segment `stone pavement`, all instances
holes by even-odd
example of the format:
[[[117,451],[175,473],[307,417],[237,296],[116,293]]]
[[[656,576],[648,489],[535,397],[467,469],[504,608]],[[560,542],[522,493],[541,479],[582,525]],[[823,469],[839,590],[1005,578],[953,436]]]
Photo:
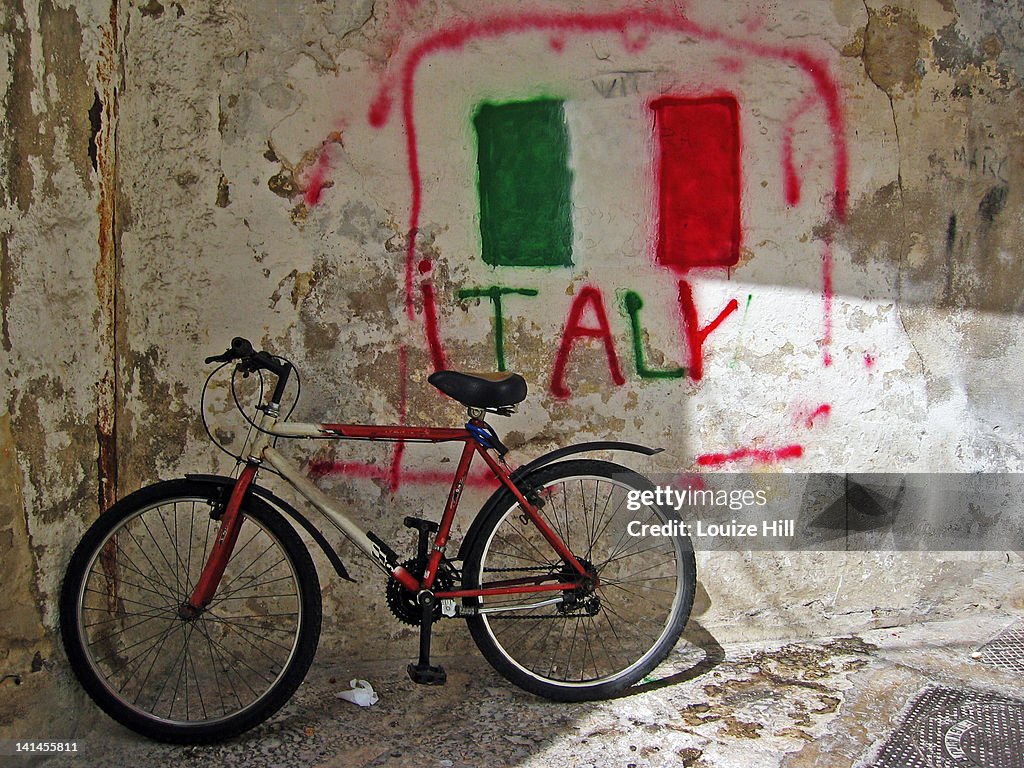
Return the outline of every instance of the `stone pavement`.
[[[526,768],[605,766],[782,767],[879,765],[886,741],[909,713],[909,704],[930,686],[969,692],[975,702],[1024,700],[1020,673],[993,666],[978,657],[978,649],[1022,617],[1001,613],[800,642],[732,645],[724,649],[694,621],[670,659],[630,695],[611,701],[571,705],[544,701],[509,685],[486,665],[468,638],[466,657],[442,659],[450,675],[444,688],[417,687],[404,676],[404,660],[368,662],[319,655],[298,694],[268,724],[227,744],[181,748],[146,741],[98,714],[78,724],[79,756],[38,760],[35,765],[149,768],[153,766],[317,766],[321,768],[515,766]],[[954,714],[955,726],[935,720],[939,744],[919,746],[921,763],[906,759],[884,765],[975,766],[1024,766],[1024,737],[1016,730],[1016,742],[1003,746],[1001,756],[979,759],[989,738],[974,720]],[[370,680],[381,700],[366,710],[334,696],[356,677]]]

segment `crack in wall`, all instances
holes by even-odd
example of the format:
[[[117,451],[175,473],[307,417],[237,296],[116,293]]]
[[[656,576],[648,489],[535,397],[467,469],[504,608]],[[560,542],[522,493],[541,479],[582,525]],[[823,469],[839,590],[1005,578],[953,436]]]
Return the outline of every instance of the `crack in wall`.
[[[861,58],[867,78],[887,97],[894,130],[897,156],[897,185],[900,228],[898,243],[898,264],[895,302],[897,310],[897,317],[911,347],[914,351],[923,372],[927,371],[924,359],[907,324],[904,312],[903,291],[903,281],[909,255],[909,241],[902,168],[903,155],[899,125],[895,108],[895,102],[891,92],[879,79],[877,74],[869,62],[869,47],[867,42],[872,36],[871,28],[876,19],[876,15],[865,0],[863,3],[867,18],[863,35],[865,43],[861,51]]]

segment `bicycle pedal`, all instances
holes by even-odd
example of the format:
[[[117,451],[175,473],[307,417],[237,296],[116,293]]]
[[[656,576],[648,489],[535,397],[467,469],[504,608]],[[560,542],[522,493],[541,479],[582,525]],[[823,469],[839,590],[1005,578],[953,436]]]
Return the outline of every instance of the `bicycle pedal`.
[[[411,664],[407,666],[407,671],[411,680],[417,684],[438,686],[446,684],[447,674],[442,666],[432,666],[428,664]]]
[[[404,526],[409,528],[418,530],[422,532],[426,532],[430,533],[438,531],[439,527],[438,523],[431,521],[411,516],[404,517]]]

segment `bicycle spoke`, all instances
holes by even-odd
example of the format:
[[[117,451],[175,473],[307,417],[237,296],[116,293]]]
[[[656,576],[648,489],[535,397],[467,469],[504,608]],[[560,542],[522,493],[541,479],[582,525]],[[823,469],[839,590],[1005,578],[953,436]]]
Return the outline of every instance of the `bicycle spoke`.
[[[235,666],[227,659],[231,652],[225,653],[226,649],[221,646],[214,641],[207,628],[204,615],[197,623],[200,633],[206,638],[212,661],[215,654],[220,663],[212,662],[216,680],[216,672],[218,665],[222,668],[227,682],[230,687],[230,693],[234,698],[239,709],[243,708],[244,704],[238,694],[237,686],[232,682],[231,677],[232,671],[241,679]],[[255,696],[259,695],[244,679],[242,681]],[[221,696],[223,702],[223,694]]]
[[[195,667],[195,660],[190,653],[189,658],[193,676],[196,686],[196,694],[199,698],[200,706],[204,720],[208,719],[207,709],[202,694],[202,687],[200,683],[200,677]],[[193,633],[194,629],[195,625],[193,625]]]
[[[617,542],[612,548],[612,555],[607,559],[610,561],[627,549],[630,545],[628,537],[632,538],[628,532],[629,526],[623,526],[623,530]],[[651,515],[640,525],[647,525],[659,515],[657,509],[652,509]],[[627,542],[624,550],[619,549],[624,541]]]
[[[161,523],[171,543],[171,548],[175,558],[175,567],[174,565],[176,589],[180,594],[182,587],[180,570],[179,566],[183,565],[178,552],[178,543],[177,514],[174,514],[174,534],[172,539],[170,531],[164,518],[162,512],[158,512],[157,517]],[[174,508],[175,513],[177,505],[175,503]]]
[[[152,561],[148,554],[132,532],[130,528],[125,527],[124,530],[136,545],[143,556],[149,564],[153,574],[151,577],[157,579],[162,587],[164,587],[171,594],[178,594],[163,579],[158,576],[159,570]]]
[[[218,617],[208,615],[207,618],[215,622],[223,624],[237,631],[239,631],[259,637],[261,636],[248,627],[253,625],[246,625]],[[291,647],[275,641],[270,640],[266,638],[262,638],[267,642],[283,649],[289,652],[291,651]],[[261,629],[270,629],[265,627],[261,627]]]
[[[245,589],[253,583],[258,583],[258,579],[275,567],[280,564],[286,562],[286,558],[282,558],[258,574],[247,584],[237,588],[234,590],[227,590],[226,592],[222,593],[224,596],[232,594],[241,589]],[[238,580],[242,573],[238,573],[225,585],[225,588],[229,586],[233,583]],[[249,565],[243,571],[248,569],[255,561]],[[268,549],[272,546],[271,544]]]
[[[167,629],[160,639],[159,643],[155,643],[146,653],[134,670],[124,682],[121,688],[127,692],[128,683],[143,666],[149,657],[149,653],[155,649],[154,658],[158,658],[163,647],[167,639],[173,632],[176,627],[173,623]],[[133,704],[137,704],[138,700],[145,688],[147,682],[155,667],[153,664],[150,664],[145,677],[141,683],[137,692],[133,700]]]
[[[663,523],[673,518],[658,507],[648,507],[636,515],[626,513],[626,503],[635,473],[603,462],[580,460],[537,470],[537,475],[553,478],[537,486],[547,502],[542,517],[574,556],[597,575],[596,589],[583,584],[567,593],[564,602],[539,609],[526,607],[537,597],[527,593],[481,598],[479,603],[492,611],[481,618],[499,653],[514,663],[501,671],[516,682],[524,675],[544,685],[586,688],[622,679],[625,686],[642,676],[667,653],[682,627],[676,616],[690,604],[677,598],[681,591],[693,588],[684,581],[682,539],[631,536],[631,520]],[[518,524],[515,505],[496,518],[484,543],[473,585],[502,572],[522,576],[548,569],[553,578],[567,578],[564,561],[542,537]],[[603,468],[593,474],[571,472],[575,468]],[[522,611],[497,612],[493,609],[525,607]]]
[[[111,633],[105,633],[95,640],[87,645],[89,647],[101,641],[108,641],[117,636],[125,633],[150,621],[162,618],[166,619],[168,616],[166,611],[152,615],[144,615],[145,617],[130,626],[120,628],[118,631]],[[121,618],[117,618],[112,620],[122,620]],[[94,624],[89,626],[96,626]]]
[[[210,668],[213,674],[214,682],[221,705],[221,712],[227,712],[227,706],[224,700],[224,695],[218,672],[218,664],[212,642],[205,631],[205,624],[198,621],[197,625],[201,634],[206,638],[210,661]],[[240,706],[241,702],[237,698],[236,693],[236,699]],[[224,676],[228,677],[226,671]]]
[[[247,590],[252,589],[285,580],[292,580],[290,574],[265,581],[259,582],[252,582],[239,586],[232,590],[225,592],[218,592],[218,597],[211,606],[223,600],[230,599],[238,593]],[[285,561],[282,560],[275,564],[275,566]]]
[[[152,583],[154,581],[151,575],[143,572],[122,546],[118,539],[112,538],[114,545],[115,553],[115,557],[118,567],[122,567],[138,575]],[[167,599],[176,600],[176,594],[169,590],[165,592],[151,588],[149,589]],[[123,583],[123,578],[118,576],[117,583]],[[98,572],[93,569],[92,573],[102,573],[102,569]],[[126,558],[127,563],[123,562]],[[158,586],[164,586],[162,583]],[[107,574],[103,574],[104,578]]]
[[[156,539],[149,528],[144,516],[139,516],[137,519],[139,520],[149,536],[150,540],[156,543]],[[157,550],[170,570],[175,570],[174,566],[172,566],[165,552],[165,547],[156,546]],[[158,511],[156,515],[158,519],[163,520]],[[180,588],[176,588],[176,593],[180,593]]]
[[[213,604],[195,618],[178,612],[205,566],[220,527],[209,514],[213,504],[200,498],[175,498],[143,508],[125,517],[98,546],[84,569],[80,590],[77,627],[88,664],[112,696],[147,719],[168,728],[232,719],[266,697],[294,664],[295,652],[304,636],[306,599],[295,564],[296,549],[282,546],[281,539],[256,516],[245,513],[243,532],[229,559]],[[105,546],[111,545],[102,570],[98,559]],[[316,607],[314,626],[319,627],[319,611]]]
[[[269,684],[273,682],[273,679],[265,677],[260,671],[256,669],[242,658],[236,655],[220,643],[215,643],[219,648],[223,649],[232,660],[248,669],[265,682]],[[246,682],[246,684],[255,695],[256,691],[253,689]],[[206,621],[205,616],[201,620]]]

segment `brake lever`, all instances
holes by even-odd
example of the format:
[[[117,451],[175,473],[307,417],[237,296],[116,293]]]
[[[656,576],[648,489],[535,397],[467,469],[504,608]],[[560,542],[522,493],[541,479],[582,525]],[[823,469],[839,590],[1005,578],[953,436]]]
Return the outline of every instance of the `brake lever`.
[[[236,359],[245,360],[253,356],[255,353],[250,342],[246,339],[241,337],[236,337],[232,339],[231,345],[225,353],[205,358],[205,363],[222,362],[226,363]]]
[[[220,355],[210,356],[205,359],[205,364],[210,364],[216,362],[229,362],[234,358],[230,351],[228,351]]]

